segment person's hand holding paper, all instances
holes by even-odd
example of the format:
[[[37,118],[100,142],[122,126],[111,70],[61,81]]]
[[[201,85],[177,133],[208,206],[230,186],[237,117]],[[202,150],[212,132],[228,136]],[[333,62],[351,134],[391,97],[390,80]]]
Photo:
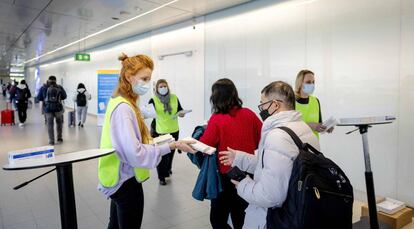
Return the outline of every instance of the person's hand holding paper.
[[[192,112],[191,108],[190,110],[182,110],[178,112],[174,115],[173,119],[177,119],[175,118],[180,117],[182,118],[185,117],[186,114]]]
[[[329,119],[324,122],[323,123],[322,125],[326,128],[320,133],[326,133],[324,132],[330,133],[332,132],[334,128],[337,124],[338,123],[337,120],[332,117],[329,118]]]

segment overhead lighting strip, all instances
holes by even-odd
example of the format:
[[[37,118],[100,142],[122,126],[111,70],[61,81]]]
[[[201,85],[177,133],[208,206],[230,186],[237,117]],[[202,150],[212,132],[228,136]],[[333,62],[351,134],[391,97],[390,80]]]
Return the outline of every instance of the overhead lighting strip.
[[[159,10],[172,4],[179,1],[180,0],[174,0],[148,11],[136,16],[116,24],[106,28],[97,32],[84,37],[78,40],[65,45],[60,47],[56,49],[36,57],[24,62],[26,64],[35,60],[37,60],[43,57],[51,54],[66,48],[83,41],[96,36],[103,33],[122,25],[144,16],[152,13]]]

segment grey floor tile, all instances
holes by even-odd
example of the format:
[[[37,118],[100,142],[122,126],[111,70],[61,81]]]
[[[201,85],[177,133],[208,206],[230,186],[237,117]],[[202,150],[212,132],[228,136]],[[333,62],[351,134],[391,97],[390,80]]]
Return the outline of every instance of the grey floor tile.
[[[165,229],[170,228],[174,225],[172,225],[167,221],[163,219],[159,218],[159,219],[147,223],[142,225],[142,229]]]
[[[30,221],[26,221],[15,224],[8,227],[5,227],[5,229],[38,229],[38,228],[34,220],[28,220]]]
[[[39,229],[57,229],[61,227],[60,218],[59,214],[51,214],[51,215],[35,219],[37,225]]]
[[[106,226],[95,216],[90,216],[88,217],[79,218],[78,221],[78,228],[81,229],[94,229],[105,228]]]
[[[3,223],[6,228],[14,225],[29,221],[29,220],[34,221],[34,218],[32,213],[30,209],[25,209],[27,210],[17,212],[12,214],[7,214],[9,213],[3,214]]]

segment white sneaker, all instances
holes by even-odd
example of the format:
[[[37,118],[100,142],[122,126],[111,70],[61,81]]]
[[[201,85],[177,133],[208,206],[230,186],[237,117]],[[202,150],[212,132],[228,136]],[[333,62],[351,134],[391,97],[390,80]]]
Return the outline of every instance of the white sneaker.
[[[24,123],[20,123],[19,126],[19,127],[23,127],[24,125]]]

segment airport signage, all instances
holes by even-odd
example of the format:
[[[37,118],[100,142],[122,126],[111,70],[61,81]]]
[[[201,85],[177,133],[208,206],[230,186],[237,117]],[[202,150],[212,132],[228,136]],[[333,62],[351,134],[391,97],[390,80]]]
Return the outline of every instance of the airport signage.
[[[75,61],[90,61],[90,54],[80,53],[76,53],[75,56]]]

